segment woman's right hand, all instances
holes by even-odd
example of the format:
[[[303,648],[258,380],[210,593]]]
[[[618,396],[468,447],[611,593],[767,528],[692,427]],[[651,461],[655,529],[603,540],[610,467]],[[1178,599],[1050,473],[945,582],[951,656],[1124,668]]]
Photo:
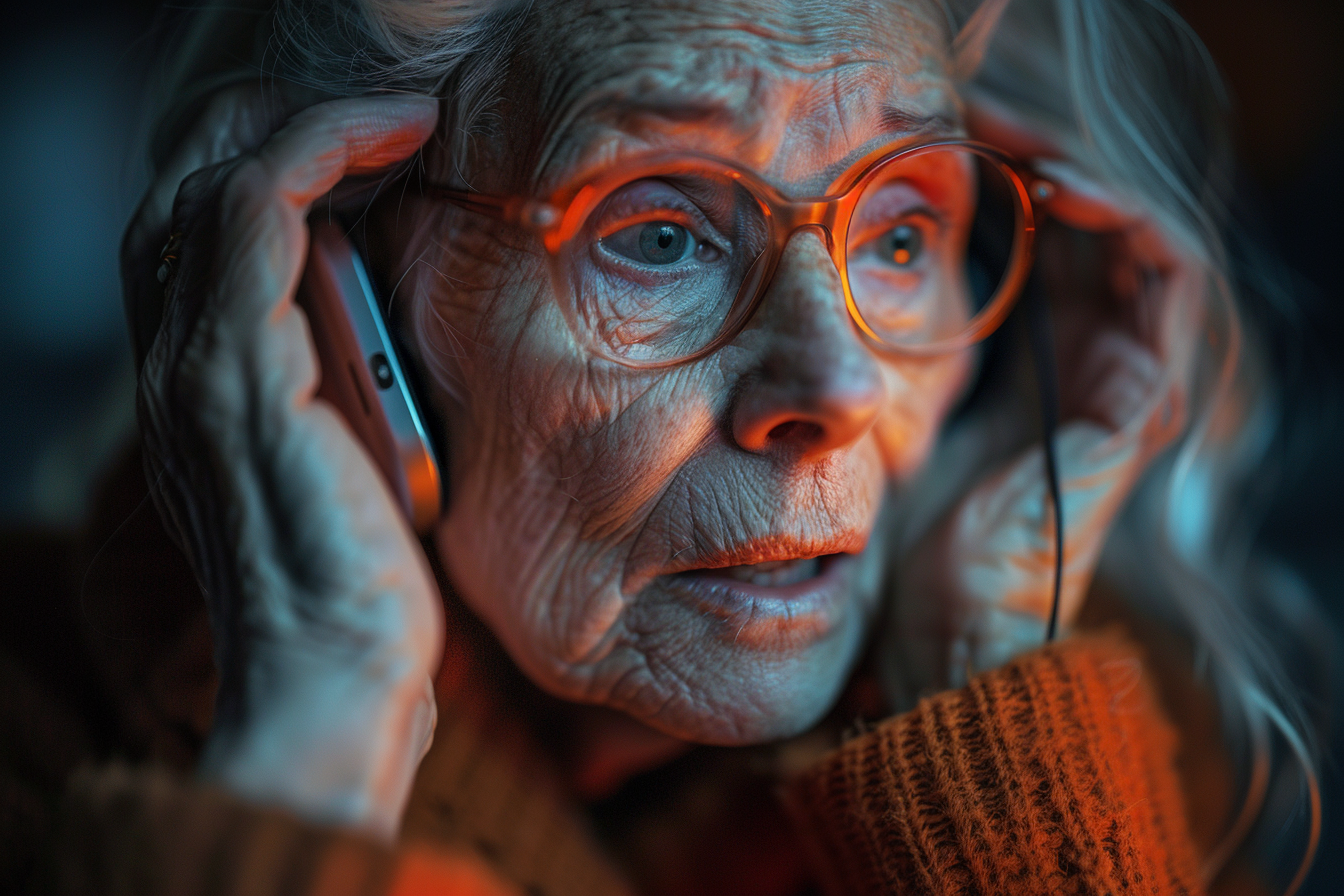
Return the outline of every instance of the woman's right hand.
[[[309,208],[344,176],[380,170],[413,154],[434,129],[438,107],[432,99],[388,95],[326,101],[288,116],[272,95],[241,85],[220,93],[152,187],[125,236],[122,277],[140,369],[138,408],[151,489],[166,525],[189,557],[208,600],[220,678],[215,718],[198,773],[246,797],[285,806],[315,819],[353,825],[393,837],[416,767],[433,731],[434,708],[431,680],[443,643],[442,606],[426,559],[370,459],[333,408],[315,397],[319,371],[305,317],[293,299],[307,253]],[[181,235],[178,257],[159,284],[160,250],[170,232]]]

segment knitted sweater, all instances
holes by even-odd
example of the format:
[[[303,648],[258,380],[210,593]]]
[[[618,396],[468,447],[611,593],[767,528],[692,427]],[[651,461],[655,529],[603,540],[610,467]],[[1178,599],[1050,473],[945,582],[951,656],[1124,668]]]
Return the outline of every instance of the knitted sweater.
[[[208,727],[208,633],[199,614],[168,630],[157,652],[131,638],[108,641],[143,668],[109,684],[108,664],[70,654],[54,666],[72,681],[95,680],[101,690],[82,705],[54,680],[33,673],[44,631],[38,616],[8,627],[0,661],[0,843],[0,890],[116,894],[587,894],[651,892],[896,893],[923,894],[1202,893],[1198,858],[1225,816],[1226,799],[1188,817],[1175,757],[1181,742],[1160,707],[1141,648],[1114,631],[1067,639],[1019,658],[821,752],[785,744],[753,751],[711,750],[650,786],[632,814],[586,808],[571,796],[535,729],[529,731],[497,669],[468,650],[453,650],[438,680],[439,726],[416,781],[396,847],[250,803],[189,780],[190,742]],[[92,574],[48,631],[55,636],[89,621]],[[736,817],[719,803],[746,775],[766,784]],[[108,704],[130,722],[96,728],[70,721]],[[76,557],[44,557],[44,568],[84,570]],[[154,574],[167,585],[188,573],[154,564]],[[48,597],[61,588],[55,580],[29,583]],[[112,578],[121,588],[140,588],[123,570]],[[151,698],[108,698],[128,688]],[[646,808],[653,803],[677,805],[662,815]]]
[[[831,893],[988,894],[1080,893],[1194,894],[1203,892],[1172,761],[1176,737],[1157,711],[1135,650],[1117,638],[1089,638],[1045,648],[977,678],[961,690],[938,695],[838,748],[785,784],[785,798],[821,883]],[[55,845],[55,890],[65,893],[371,894],[454,893],[620,894],[628,889],[561,792],[528,776],[516,753],[496,750],[468,718],[446,717],[417,781],[405,843],[395,850],[340,829],[327,829],[187,783],[161,770],[118,766],[80,773],[69,788]]]
[[[940,894],[1115,893],[1191,894],[1203,892],[1173,763],[1177,740],[1157,710],[1136,649],[1115,638],[1081,639],[1042,649],[977,678],[960,690],[941,694],[840,749],[798,778],[787,792],[828,892]]]

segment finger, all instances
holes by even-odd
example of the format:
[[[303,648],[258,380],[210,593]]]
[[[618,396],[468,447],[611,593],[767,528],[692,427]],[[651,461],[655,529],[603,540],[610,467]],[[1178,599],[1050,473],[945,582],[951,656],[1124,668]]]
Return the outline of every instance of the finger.
[[[929,687],[942,688],[1043,643],[1052,603],[1055,559],[1054,524],[1045,479],[1043,450],[1038,446],[1023,452],[964,496],[904,560],[897,613],[900,649],[884,660],[883,671],[895,697],[907,699]],[[1091,423],[1075,422],[1062,427],[1056,435],[1066,531],[1059,622],[1067,630],[1079,613],[1106,529],[1132,483],[1137,467],[1133,442]]]
[[[1024,453],[997,474],[979,485],[955,510],[949,533],[951,540],[950,558],[959,590],[968,606],[979,608],[977,613],[997,608],[1046,620],[1051,610],[1055,559],[1054,524],[1045,483],[1043,454],[1039,446]],[[1065,626],[1077,615],[1106,529],[1132,483],[1136,468],[1134,444],[1092,424],[1074,423],[1061,428],[1056,437],[1066,529],[1060,616]]]
[[[168,226],[174,202],[181,184],[191,173],[256,150],[308,99],[294,89],[284,86],[266,90],[254,82],[227,87],[213,95],[204,113],[156,176],[137,213],[137,222],[144,231],[156,232]]]
[[[1068,416],[1092,421],[1111,431],[1121,431],[1147,416],[1163,387],[1167,372],[1151,349],[1129,334],[1113,328],[1103,328],[1090,339],[1065,394],[1061,396],[1061,404]]]
[[[230,86],[216,93],[195,125],[156,176],[126,230],[121,247],[123,294],[137,362],[141,364],[161,321],[165,290],[156,276],[161,263],[159,253],[168,239],[172,209],[182,184],[191,174],[255,150],[306,99],[290,86],[264,91],[254,83]]]
[[[334,186],[342,177],[379,171],[413,154],[429,137],[437,120],[438,102],[431,98],[407,95],[363,97],[328,102],[303,110],[261,147],[257,160],[274,176],[277,193],[293,206],[306,212],[307,206]]]
[[[1200,324],[1205,271],[1199,255],[1177,228],[1168,227],[1115,191],[1080,173],[1076,167],[1062,161],[1041,161],[1036,168],[1055,182],[1057,188],[1048,208],[1053,217],[1071,228],[1101,234],[1105,272],[1101,288],[1112,297],[1098,304],[1065,300],[1059,311],[1076,333],[1068,340],[1074,350],[1064,349],[1076,362],[1066,378],[1073,385],[1064,405],[1076,407],[1081,415],[1115,429],[1133,423],[1144,425],[1153,410],[1169,402],[1168,383],[1158,383],[1157,372],[1168,374],[1178,386],[1186,384]],[[1099,365],[1129,371],[1130,377],[1098,376]],[[1109,385],[1110,394],[1089,395],[1089,386],[1101,378]],[[1132,400],[1125,403],[1118,387]]]
[[[1072,228],[1092,233],[1122,235],[1128,245],[1130,257],[1144,267],[1166,274],[1201,256],[1200,244],[1185,229],[1171,220],[1159,217],[1161,210],[1149,207],[1084,174],[1072,163],[1056,159],[1038,159],[1032,163],[1032,168],[1056,187],[1044,206],[1051,217]]]
[[[187,359],[191,373],[176,379],[179,388],[217,398],[211,414],[219,420],[237,419],[251,408],[278,421],[310,402],[317,382],[317,366],[305,319],[292,301],[307,254],[308,234],[305,219],[310,203],[350,171],[384,166],[414,153],[433,129],[438,105],[432,100],[402,97],[373,97],[329,102],[299,113],[251,156],[190,175],[179,192],[177,215],[201,193],[217,204],[217,211],[195,216],[174,286],[187,301],[175,301],[161,335],[165,345],[164,371],[178,366],[170,357]]]
[[[209,249],[221,258],[239,260],[225,266],[217,294],[225,304],[213,310],[221,325],[250,331],[292,298],[307,251],[306,215],[312,202],[332,188],[344,175],[381,169],[416,152],[432,132],[437,116],[437,102],[427,98],[382,96],[332,101],[300,112],[251,157],[242,161],[229,175],[221,196],[219,243]]]
[[[351,169],[360,170],[411,155],[432,130],[438,106],[433,100],[397,97],[374,97],[330,102],[296,116],[253,155],[192,173],[180,186],[174,209],[189,231],[173,283],[174,299],[149,355],[153,381],[174,391],[166,400],[201,405],[201,395],[219,399],[211,414],[221,420],[234,419],[251,407],[272,407],[282,416],[310,398],[317,371],[305,320],[292,301],[307,252],[307,230],[304,220],[309,202]]]

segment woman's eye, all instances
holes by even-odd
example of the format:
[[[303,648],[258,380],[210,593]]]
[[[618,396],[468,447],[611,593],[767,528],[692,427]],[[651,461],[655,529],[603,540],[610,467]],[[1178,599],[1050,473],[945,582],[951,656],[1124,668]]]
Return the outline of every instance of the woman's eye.
[[[891,263],[899,268],[912,268],[919,260],[923,251],[923,235],[918,228],[910,224],[901,224],[888,231],[878,242],[878,251]]]
[[[686,259],[695,246],[695,240],[685,226],[667,221],[652,221],[627,227],[601,239],[602,245],[622,257],[650,266],[670,266]]]
[[[692,242],[688,231],[679,225],[667,222],[651,222],[640,226],[639,239],[640,260],[653,265],[673,264],[685,258],[687,246]]]

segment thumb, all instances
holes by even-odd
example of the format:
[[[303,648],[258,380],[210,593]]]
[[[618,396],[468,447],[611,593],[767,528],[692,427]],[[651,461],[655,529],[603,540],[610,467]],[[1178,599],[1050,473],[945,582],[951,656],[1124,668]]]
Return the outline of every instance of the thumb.
[[[1001,465],[955,502],[919,540],[901,564],[891,622],[891,642],[879,659],[891,696],[902,706],[921,693],[962,684],[969,674],[1001,664],[1044,641],[1052,604],[1055,560],[1055,519],[1049,499],[1043,446],[1036,444]],[[1060,594],[1060,625],[1068,628],[1079,614],[1109,528],[1151,456],[1181,424],[1170,412],[1174,390],[1168,377],[1142,355],[1114,339],[1101,339],[1095,359],[1075,385],[1081,392],[1074,419],[1057,430],[1055,441],[1065,531]]]
[[[1078,615],[1109,528],[1147,463],[1182,427],[1181,394],[1170,374],[1150,351],[1122,331],[1104,328],[1085,342],[1085,354],[1061,397],[1071,419],[1054,436],[1065,530],[1059,619],[1066,627]],[[950,519],[950,563],[969,602],[1048,621],[1051,610],[1055,557],[1055,519],[1049,499],[1043,446],[1035,445],[975,487],[952,512]]]
[[[1009,461],[963,496],[918,542],[902,563],[890,623],[890,639],[878,656],[880,675],[897,709],[906,708],[918,697],[962,684],[975,672],[994,667],[1044,642],[1051,605],[1055,559],[1054,520],[1047,492],[1043,448],[1038,444]],[[1073,422],[1059,429],[1056,439],[1066,530],[1060,613],[1061,627],[1067,627],[1077,616],[1110,521],[1121,504],[1136,470],[1137,445],[1092,422]]]
[[[981,483],[954,509],[947,523],[947,559],[963,604],[1036,618],[1044,625],[1051,613],[1055,559],[1055,520],[1048,495],[1043,448],[1037,444]],[[1137,440],[1089,421],[1074,421],[1062,427],[1054,437],[1065,531],[1059,619],[1065,627],[1077,617],[1107,532],[1139,472],[1140,451]]]

